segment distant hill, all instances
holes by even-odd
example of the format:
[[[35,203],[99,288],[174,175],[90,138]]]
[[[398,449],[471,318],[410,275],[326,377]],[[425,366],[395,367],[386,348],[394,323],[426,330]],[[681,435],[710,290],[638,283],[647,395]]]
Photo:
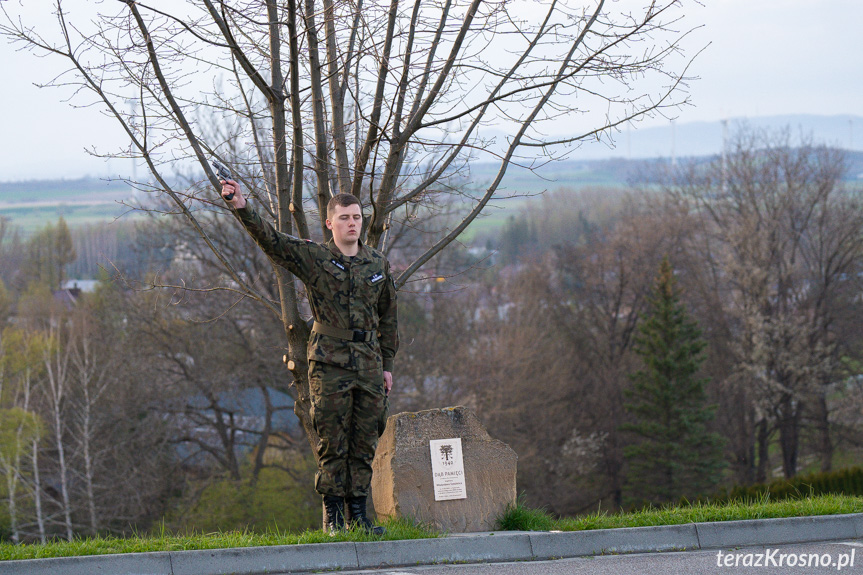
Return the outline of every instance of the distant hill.
[[[708,156],[721,153],[723,142],[723,126],[721,121],[711,122],[670,123],[657,127],[640,127],[636,124],[613,134],[614,148],[599,142],[586,142],[569,156],[572,160],[596,160],[613,158],[635,159]],[[727,120],[728,136],[732,138],[737,128],[747,124],[753,128],[775,130],[789,129],[794,137],[802,135],[812,138],[814,142],[850,150],[863,151],[863,117],[847,115],[826,116],[801,114],[771,116],[752,118],[731,118]],[[484,131],[483,136],[496,139],[495,144],[488,146],[490,150],[501,154],[506,137],[493,129]]]
[[[67,202],[71,203],[98,200],[103,201],[109,196],[113,199],[125,199],[131,195],[131,190],[128,184],[120,180],[109,180],[93,178],[82,178],[78,179],[46,180],[32,180],[8,182],[0,182],[0,206],[34,202]]]
[[[62,215],[69,225],[73,226],[114,220],[130,210],[122,203],[131,199],[134,193],[127,183],[117,180],[108,181],[94,178],[84,178],[71,180],[37,180],[0,183],[0,217],[8,218],[24,232],[25,236],[42,227],[49,222],[55,222]]]
[[[530,195],[561,188],[608,187],[625,187],[672,158],[672,139],[675,160],[681,161],[685,158],[707,158],[721,154],[723,142],[723,127],[721,122],[699,122],[675,125],[673,132],[671,126],[628,130],[615,135],[617,147],[612,149],[600,144],[590,144],[573,151],[567,160],[549,163],[532,172],[515,164],[509,167],[498,196],[502,198],[508,195]],[[38,180],[0,183],[0,216],[9,218],[27,234],[62,215],[72,226],[100,221],[110,221],[130,211],[123,203],[131,198],[135,192],[123,181],[86,178],[73,180]],[[804,135],[818,142],[843,148],[847,151],[848,179],[854,181],[863,180],[863,116],[839,116],[792,115],[745,119],[735,118],[728,120],[728,134],[731,138],[741,124],[746,123],[753,127],[773,130],[790,129],[793,137]],[[475,162],[470,164],[469,182],[479,190],[494,179],[499,165],[493,163]],[[493,136],[494,132],[486,132],[484,136]]]
[[[696,122],[649,128],[625,131],[617,136],[617,149],[610,153],[607,149],[603,157],[641,158],[660,157],[707,156],[721,153],[723,144],[723,127],[721,122]],[[728,118],[728,136],[732,138],[736,130],[745,125],[758,129],[778,130],[789,129],[792,137],[811,137],[814,142],[848,150],[863,151],[863,117],[844,115],[829,116],[807,115],[784,115],[756,118]]]
[[[645,175],[655,173],[658,167],[670,164],[670,158],[627,159],[619,158],[607,158],[596,160],[568,160],[552,163],[537,169],[535,173],[517,166],[510,166],[501,187],[503,196],[506,192],[525,193],[536,193],[547,190],[556,190],[562,188],[578,189],[588,187],[621,187],[633,185],[643,179]],[[479,162],[471,165],[470,181],[475,185],[479,186],[492,181],[499,167],[498,164]],[[846,151],[847,174],[846,181],[863,181],[863,151]],[[705,161],[718,156],[719,152],[709,155],[678,157],[680,163],[688,160]]]

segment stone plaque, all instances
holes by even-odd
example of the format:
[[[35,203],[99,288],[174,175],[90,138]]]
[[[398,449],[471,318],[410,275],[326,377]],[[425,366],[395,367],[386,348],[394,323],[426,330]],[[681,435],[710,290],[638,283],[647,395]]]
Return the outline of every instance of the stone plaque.
[[[433,440],[429,441],[430,445],[435,501],[467,499],[461,440],[460,438]]]
[[[373,464],[372,499],[378,517],[407,517],[434,525],[442,531],[452,533],[482,532],[496,529],[497,520],[516,499],[517,455],[506,444],[490,437],[472,410],[460,406],[394,415],[389,417],[384,433],[379,442]],[[437,490],[434,479],[432,445],[452,442],[452,438],[458,438],[461,450],[466,498],[441,500],[436,498]]]

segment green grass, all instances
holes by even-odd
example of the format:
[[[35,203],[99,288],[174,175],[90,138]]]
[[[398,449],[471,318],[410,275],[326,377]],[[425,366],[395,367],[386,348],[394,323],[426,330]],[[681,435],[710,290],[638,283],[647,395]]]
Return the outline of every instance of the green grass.
[[[687,506],[672,506],[611,515],[602,511],[572,518],[555,518],[545,511],[526,507],[520,503],[510,508],[499,521],[499,529],[506,530],[546,531],[569,531],[739,520],[839,514],[863,512],[863,497],[832,495],[825,495],[791,500],[771,501],[766,497],[756,501],[721,504],[700,503]],[[379,538],[358,530],[342,532],[334,536],[329,536],[319,530],[308,530],[299,534],[280,532],[276,530],[261,534],[245,532],[225,532],[201,534],[171,534],[163,532],[126,538],[110,537],[97,537],[67,541],[57,541],[46,544],[0,544],[0,560],[11,560],[143,552],[195,550],[336,542],[435,538],[442,535],[431,528],[408,521],[395,519],[382,522],[387,529],[386,535]]]
[[[280,532],[276,530],[261,534],[245,532],[225,532],[201,534],[176,534],[160,533],[150,536],[145,535],[126,538],[110,537],[95,537],[70,541],[57,541],[44,544],[28,544],[14,545],[0,542],[0,561],[60,557],[147,552],[196,550],[319,543],[352,541],[356,542],[435,538],[441,536],[436,530],[404,520],[396,519],[382,522],[388,531],[382,538],[370,535],[361,530],[346,531],[330,536],[319,530],[308,530],[299,534]]]
[[[11,224],[20,228],[25,238],[41,229],[48,223],[56,224],[58,218],[62,215],[70,227],[74,227],[102,222],[110,222],[119,217],[125,221],[131,218],[140,216],[140,212],[130,212],[129,208],[115,203],[104,203],[106,204],[87,205],[65,204],[37,206],[0,206],[0,216],[11,219]]]
[[[577,531],[583,530],[684,524],[698,522],[709,522],[855,513],[863,512],[863,497],[840,495],[823,495],[790,500],[771,501],[766,496],[756,501],[736,501],[724,504],[699,503],[688,506],[670,506],[616,514],[609,514],[603,511],[572,518],[556,518],[545,511],[526,507],[520,502],[507,510],[499,522],[499,528],[505,530]]]

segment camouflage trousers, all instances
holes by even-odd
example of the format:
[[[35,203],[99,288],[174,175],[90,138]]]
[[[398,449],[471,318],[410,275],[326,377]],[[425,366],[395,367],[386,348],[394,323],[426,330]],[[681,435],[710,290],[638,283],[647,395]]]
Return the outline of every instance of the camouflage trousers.
[[[387,418],[388,400],[384,390],[383,374],[379,369],[368,371],[354,371],[328,364],[311,361],[309,377],[312,404],[310,412],[312,423],[319,436],[317,447],[318,470],[315,479],[315,490],[323,495],[355,497],[368,495],[372,476],[372,463],[379,438],[383,433]]]

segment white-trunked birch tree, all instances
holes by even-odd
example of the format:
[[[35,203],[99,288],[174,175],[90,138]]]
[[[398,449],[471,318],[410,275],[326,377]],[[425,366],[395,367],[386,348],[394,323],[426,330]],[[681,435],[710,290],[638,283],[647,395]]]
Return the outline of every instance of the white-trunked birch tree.
[[[288,361],[297,389],[296,413],[313,443],[317,440],[308,417],[306,342],[309,334],[302,316],[302,293],[287,272],[275,265],[265,278],[246,273],[244,254],[223,250],[214,235],[216,216],[226,211],[218,197],[219,181],[209,164],[213,158],[227,165],[280,231],[302,237],[326,237],[324,208],[332,193],[347,192],[359,196],[366,210],[363,241],[376,249],[394,249],[388,237],[410,228],[422,228],[425,246],[392,254],[400,287],[463,232],[501,192],[504,175],[514,163],[528,169],[565,156],[586,140],[609,140],[619,126],[685,104],[686,71],[691,58],[682,51],[691,27],[683,24],[684,0],[641,1],[415,0],[202,0],[198,2],[130,1],[93,3],[57,0],[55,27],[32,27],[9,2],[0,5],[4,18],[0,33],[37,54],[65,58],[69,72],[46,83],[74,89],[74,103],[97,106],[115,118],[132,142],[127,150],[100,153],[146,163],[153,180],[135,185],[161,195],[213,251],[226,275],[223,285],[196,288],[233,290],[238,298],[253,298],[284,323]],[[454,202],[462,207],[460,221],[433,231],[421,219]],[[497,162],[496,174],[486,182],[470,182],[470,163],[483,160]],[[180,187],[174,174],[205,174],[196,184]]]
[[[48,342],[40,334],[32,334],[9,327],[0,332],[0,477],[8,517],[9,539],[16,544],[27,538],[32,524],[32,515],[23,503],[29,499],[28,495],[33,495],[38,530],[41,541],[45,541],[44,517],[39,496],[39,485],[38,468],[35,464],[28,469],[28,459],[36,460],[39,439],[44,433],[44,423],[34,409],[34,388],[38,386],[41,375],[39,359]]]

